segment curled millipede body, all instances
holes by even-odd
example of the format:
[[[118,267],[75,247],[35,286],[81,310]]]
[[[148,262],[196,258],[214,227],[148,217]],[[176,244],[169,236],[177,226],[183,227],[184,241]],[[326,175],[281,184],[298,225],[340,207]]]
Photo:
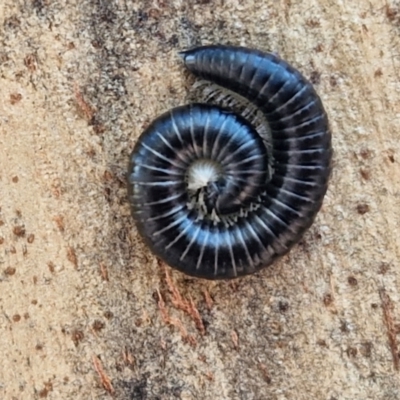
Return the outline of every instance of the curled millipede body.
[[[238,277],[258,271],[289,251],[311,225],[321,206],[327,188],[331,167],[331,137],[326,114],[320,99],[309,82],[295,69],[275,55],[241,47],[223,46],[204,46],[181,53],[185,66],[193,73],[235,93],[252,103],[264,116],[268,126],[271,151],[257,131],[244,117],[221,107],[204,104],[194,104],[175,108],[160,116],[142,133],[130,157],[128,176],[128,191],[134,219],[141,235],[154,253],[171,266],[190,275],[208,279],[226,279]]]

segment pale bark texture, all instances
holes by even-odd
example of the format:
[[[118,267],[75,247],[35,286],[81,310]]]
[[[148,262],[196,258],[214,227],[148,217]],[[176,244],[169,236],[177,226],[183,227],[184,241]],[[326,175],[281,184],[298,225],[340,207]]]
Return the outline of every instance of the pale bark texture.
[[[0,6],[0,399],[117,399],[394,400],[400,398],[399,346],[400,316],[400,2],[391,0],[322,1],[269,0],[257,1],[75,0],[2,0]],[[160,113],[191,100],[194,79],[185,71],[176,52],[198,44],[231,43],[276,52],[312,80],[329,114],[333,135],[334,167],[329,190],[314,225],[290,254],[260,273],[234,282],[211,282],[188,278],[161,264],[141,242],[130,215],[125,179],[129,153],[142,130]]]

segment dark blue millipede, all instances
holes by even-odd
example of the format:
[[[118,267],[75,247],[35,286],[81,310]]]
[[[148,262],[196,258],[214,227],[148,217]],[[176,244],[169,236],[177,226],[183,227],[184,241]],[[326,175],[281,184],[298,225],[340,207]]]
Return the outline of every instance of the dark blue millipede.
[[[140,234],[154,253],[172,267],[193,276],[209,279],[229,279],[253,273],[270,264],[290,250],[312,224],[326,194],[331,168],[332,149],[328,119],[321,101],[311,84],[297,70],[275,55],[248,48],[217,45],[200,47],[180,53],[186,67],[196,75],[233,92],[247,100],[259,110],[267,122],[270,139],[267,145],[255,127],[239,114],[218,106],[203,104],[193,104],[175,108],[158,117],[140,136],[130,157],[128,176],[128,192],[133,216]]]

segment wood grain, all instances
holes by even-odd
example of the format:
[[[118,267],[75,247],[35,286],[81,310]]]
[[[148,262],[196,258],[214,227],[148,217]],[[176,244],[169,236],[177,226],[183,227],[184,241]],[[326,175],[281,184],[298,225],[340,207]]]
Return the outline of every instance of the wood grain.
[[[399,339],[400,245],[400,79],[400,3],[393,0],[361,0],[357,2],[311,1],[141,1],[24,1],[4,0],[0,6],[0,349],[0,399],[110,399],[129,399],[248,399],[387,400],[400,398],[400,380],[393,351]],[[275,51],[313,80],[329,114],[333,132],[334,170],[328,193],[314,226],[296,248],[278,263],[259,274],[233,283],[201,281],[187,278],[160,265],[141,242],[130,217],[124,176],[130,151],[141,131],[161,112],[189,101],[193,79],[185,73],[176,52],[192,46],[213,43],[228,43]]]

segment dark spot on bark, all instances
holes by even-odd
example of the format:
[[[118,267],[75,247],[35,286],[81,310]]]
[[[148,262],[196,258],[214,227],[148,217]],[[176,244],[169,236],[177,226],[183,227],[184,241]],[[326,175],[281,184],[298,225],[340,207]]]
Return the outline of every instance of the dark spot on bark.
[[[362,203],[358,205],[357,206],[357,211],[360,215],[364,215],[365,213],[369,212],[370,209],[368,204]]]

